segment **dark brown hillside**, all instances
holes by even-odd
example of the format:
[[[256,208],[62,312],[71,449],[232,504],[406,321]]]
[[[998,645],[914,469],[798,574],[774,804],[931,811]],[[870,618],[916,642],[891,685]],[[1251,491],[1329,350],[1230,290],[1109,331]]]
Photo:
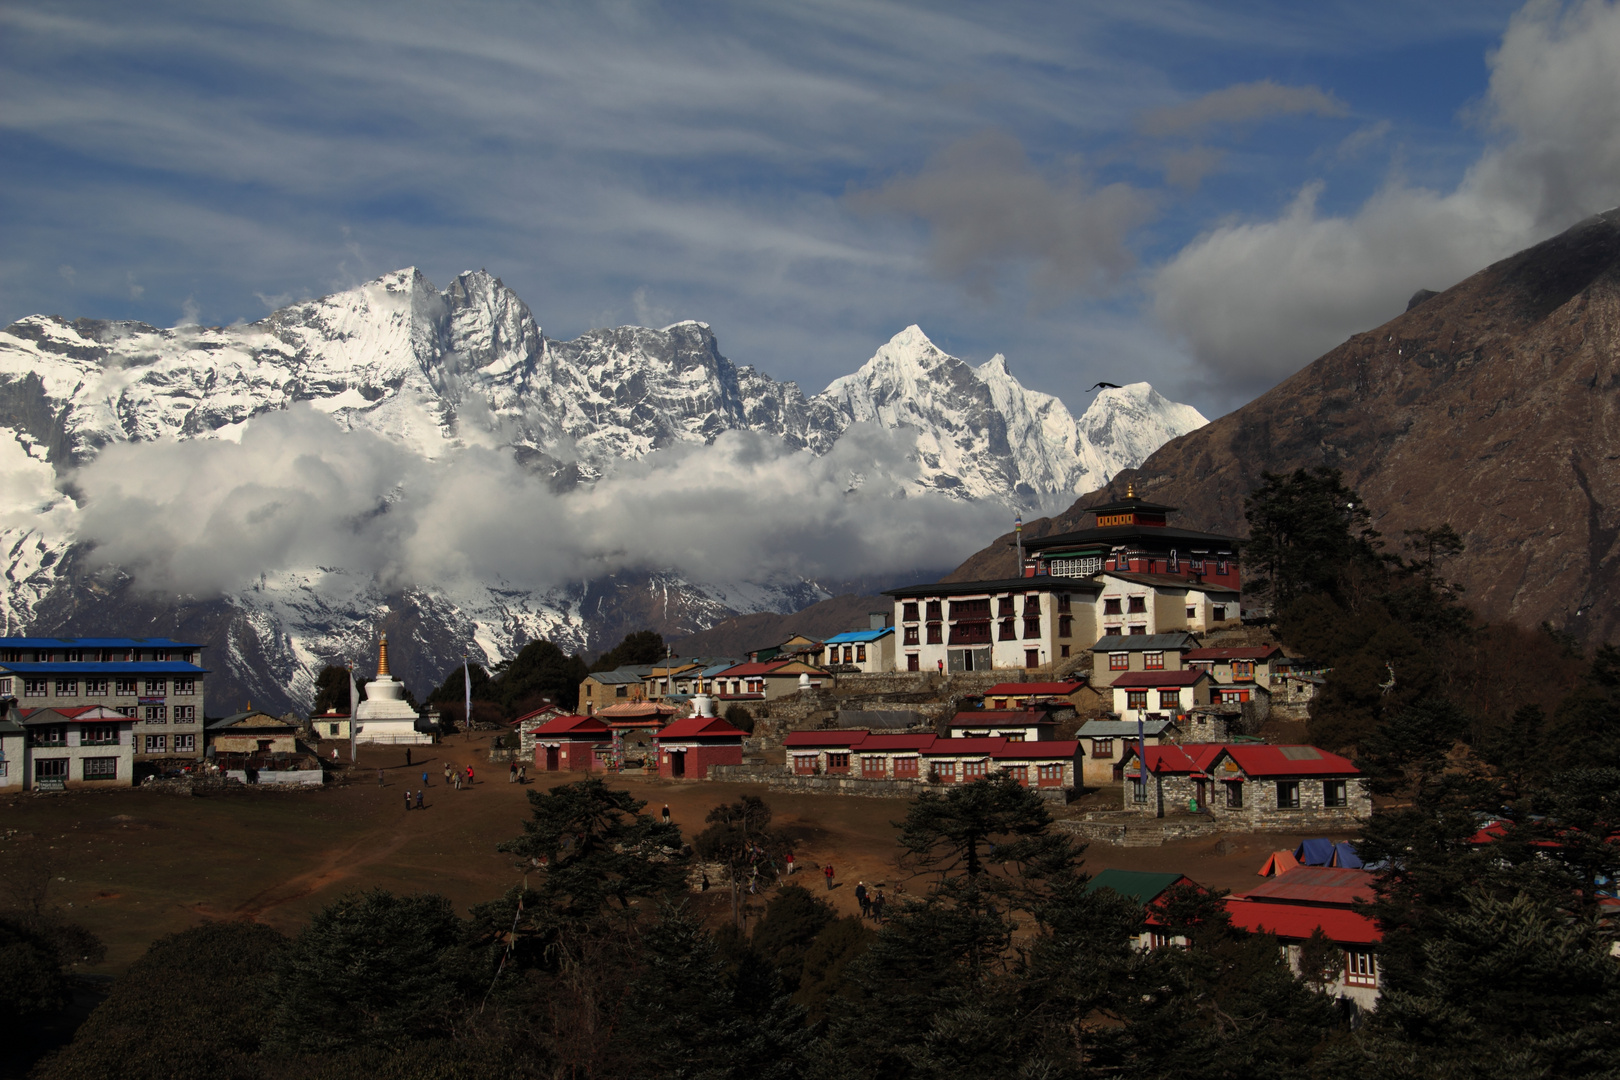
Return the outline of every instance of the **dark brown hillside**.
[[[1452,573],[1467,586],[1467,599],[1484,617],[1532,626],[1546,620],[1592,643],[1620,638],[1620,322],[1620,210],[1593,217],[1420,303],[1376,330],[1355,336],[1250,404],[1159,449],[1138,471],[1121,473],[1108,489],[1083,496],[1065,514],[1030,525],[1030,535],[1074,528],[1086,507],[1121,494],[1130,479],[1141,493],[1182,508],[1182,524],[1244,535],[1243,498],[1264,472],[1325,465],[1340,468],[1377,516],[1375,524],[1394,546],[1403,529],[1448,522],[1465,536],[1469,551]],[[1010,569],[1009,534],[968,560],[952,577],[998,577]]]

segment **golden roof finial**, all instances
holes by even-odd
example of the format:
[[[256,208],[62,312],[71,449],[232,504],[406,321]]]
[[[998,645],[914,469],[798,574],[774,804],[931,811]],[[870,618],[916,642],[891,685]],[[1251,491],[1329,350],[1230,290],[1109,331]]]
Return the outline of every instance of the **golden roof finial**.
[[[1127,489],[1124,497],[1128,499],[1133,499],[1137,498],[1134,488],[1134,479],[1127,482]]]
[[[379,678],[385,677],[390,675],[388,660],[388,655],[386,633],[382,633],[380,642],[377,673]]]

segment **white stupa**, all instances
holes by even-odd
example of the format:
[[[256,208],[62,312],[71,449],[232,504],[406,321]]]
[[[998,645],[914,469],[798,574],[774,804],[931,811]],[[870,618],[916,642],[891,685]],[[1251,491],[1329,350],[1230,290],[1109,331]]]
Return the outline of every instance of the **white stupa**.
[[[381,637],[376,679],[365,685],[366,699],[358,704],[354,718],[359,724],[356,742],[406,745],[431,743],[432,735],[415,730],[418,714],[404,699],[405,685],[392,677],[389,670],[386,634]]]

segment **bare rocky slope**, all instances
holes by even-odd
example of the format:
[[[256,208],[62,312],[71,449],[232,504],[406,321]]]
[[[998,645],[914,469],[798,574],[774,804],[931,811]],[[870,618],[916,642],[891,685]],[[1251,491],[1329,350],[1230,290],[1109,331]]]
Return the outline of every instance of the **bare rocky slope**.
[[[1264,473],[1325,465],[1341,469],[1375,514],[1375,525],[1394,546],[1403,530],[1448,522],[1464,536],[1469,550],[1451,573],[1467,587],[1467,599],[1483,617],[1533,626],[1546,622],[1592,643],[1620,639],[1620,219],[1615,210],[1585,220],[1564,233],[1491,266],[1440,294],[1416,297],[1408,310],[1377,329],[1354,336],[1255,401],[1168,444],[1055,517],[1030,523],[1025,534],[1041,536],[1078,527],[1086,508],[1120,495],[1131,481],[1139,492],[1182,509],[1178,520],[1191,527],[1246,534],[1243,500]],[[970,558],[951,575],[958,580],[1000,576],[1012,568],[1009,533]]]

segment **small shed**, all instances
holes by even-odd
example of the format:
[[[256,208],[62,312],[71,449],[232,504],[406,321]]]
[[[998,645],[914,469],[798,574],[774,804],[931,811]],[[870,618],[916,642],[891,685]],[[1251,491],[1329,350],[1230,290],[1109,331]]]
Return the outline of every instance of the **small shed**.
[[[718,717],[698,715],[677,720],[658,732],[653,741],[658,763],[659,775],[666,778],[705,778],[710,765],[742,765],[742,746],[746,733]]]
[[[612,743],[612,729],[598,718],[572,714],[553,717],[527,733],[533,743],[532,758],[536,772],[579,771],[606,771],[608,766],[608,750]]]
[[[298,753],[297,743],[298,725],[259,710],[249,709],[208,723],[206,730],[208,742],[218,754],[241,754]]]
[[[949,735],[954,738],[973,737],[999,737],[1017,741],[1036,741],[1051,738],[1057,728],[1047,711],[1035,709],[986,709],[959,711],[948,724]]]

